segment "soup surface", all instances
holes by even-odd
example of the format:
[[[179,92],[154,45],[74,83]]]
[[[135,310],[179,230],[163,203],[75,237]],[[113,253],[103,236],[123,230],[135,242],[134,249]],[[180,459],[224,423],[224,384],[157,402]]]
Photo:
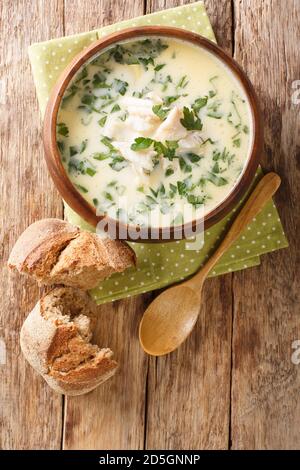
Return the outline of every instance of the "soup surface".
[[[223,63],[203,49],[184,41],[152,37],[139,40],[123,42],[102,52],[79,71],[66,91],[58,114],[57,129],[57,142],[64,166],[72,182],[87,200],[96,207],[98,214],[106,213],[112,217],[135,225],[159,227],[181,224],[202,216],[220,204],[237,183],[249,155],[252,138],[252,122],[250,108],[240,85]]]

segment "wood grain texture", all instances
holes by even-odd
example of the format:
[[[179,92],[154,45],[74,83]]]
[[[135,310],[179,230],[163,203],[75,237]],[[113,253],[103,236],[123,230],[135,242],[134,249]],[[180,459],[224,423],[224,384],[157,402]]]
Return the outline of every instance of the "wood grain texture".
[[[138,345],[138,326],[141,315],[152,295],[141,296],[99,307],[99,320],[96,338],[99,345],[112,347],[121,368],[114,378],[89,395],[66,399],[64,411],[65,417],[63,447],[67,449],[157,448],[164,449],[229,448],[240,449],[300,448],[299,424],[300,420],[299,388],[300,384],[300,367],[291,362],[292,342],[300,338],[299,307],[299,242],[300,218],[298,209],[300,160],[299,124],[300,105],[292,102],[292,81],[300,79],[300,33],[299,0],[287,0],[284,4],[279,0],[204,0],[220,45],[232,52],[251,78],[262,102],[265,122],[265,152],[263,163],[264,169],[277,171],[282,178],[282,186],[276,200],[290,244],[290,249],[265,256],[260,267],[206,281],[199,321],[188,342],[171,355],[149,361]],[[0,449],[60,448],[62,435],[62,398],[52,392],[23,359],[19,346],[19,330],[25,316],[37,300],[39,290],[34,283],[7,271],[6,262],[10,250],[18,235],[33,221],[45,217],[63,217],[61,202],[48,175],[42,156],[41,125],[26,48],[30,43],[86,30],[142,14],[145,3],[148,13],[188,2],[178,0],[80,0],[39,0],[35,2],[5,0],[0,3],[1,40],[0,59],[1,205],[0,209],[1,267],[0,340],[4,340],[7,348],[7,364],[0,366]],[[231,341],[234,355],[231,359]]]
[[[64,449],[143,449],[144,439],[145,388],[148,357],[142,353],[138,343],[138,324],[149,295],[135,297],[99,307],[99,316],[95,338],[97,343],[102,347],[111,347],[120,366],[119,370],[114,377],[94,391],[84,396],[66,398],[64,445]]]
[[[233,48],[232,37],[232,15],[231,0],[204,0],[204,4],[212,25],[219,46],[221,47],[229,53],[231,53]],[[146,0],[146,12],[151,13],[155,11],[160,11],[169,8],[173,8],[177,6],[193,3],[193,1],[187,0]]]
[[[218,279],[208,280],[203,291],[203,301],[198,321],[192,334],[182,347],[170,355],[160,358],[151,358],[148,377],[146,449],[195,449],[204,448],[227,449],[229,439],[230,379],[231,347],[231,321],[232,309],[231,286],[231,274]],[[213,11],[213,27],[219,22],[230,24],[231,14],[228,4],[224,9],[224,2],[206,2]],[[180,2],[152,0],[148,3],[148,11],[158,10],[187,2]],[[231,29],[226,28],[223,35],[223,39],[230,53]],[[229,16],[224,18],[225,13]]]
[[[30,311],[37,300],[39,292],[36,284],[14,273],[9,273],[6,264],[9,252],[20,233],[32,222],[44,217],[62,217],[62,203],[48,175],[43,159],[43,155],[39,114],[26,47],[31,43],[63,34],[63,0],[31,2],[3,0],[0,4],[1,31],[0,68],[0,121],[1,137],[0,141],[1,159],[0,169],[1,189],[0,221],[1,255],[0,283],[1,287],[0,312],[0,338],[5,341],[7,352],[7,365],[0,365],[0,449],[54,449],[60,447],[62,421],[62,397],[53,394],[45,383],[29,366],[21,354],[19,343],[19,331],[26,314]]]
[[[95,340],[102,346],[108,346],[114,351],[116,360],[120,363],[120,370],[114,378],[87,396],[72,398],[66,398],[65,409],[65,428],[63,444],[64,449],[143,449],[144,437],[145,387],[148,359],[141,350],[138,340],[138,326],[140,317],[146,307],[149,296],[140,296],[127,300],[99,307],[99,318],[98,329],[99,333],[95,335]],[[132,2],[96,0],[65,0],[65,24],[66,34],[70,34],[134,17],[143,14],[144,5],[142,0]],[[77,14],[79,7],[82,14]]]
[[[300,421],[299,391],[300,387],[300,365],[294,365],[291,360],[293,341],[300,338],[299,306],[300,302],[299,285],[299,237],[300,223],[299,204],[300,178],[299,153],[300,105],[292,104],[292,81],[300,78],[300,28],[300,6],[298,0],[287,0],[284,7],[279,0],[260,2],[246,0],[235,2],[235,57],[248,73],[257,90],[262,103],[265,125],[265,154],[263,158],[263,168],[277,171],[282,178],[282,185],[276,200],[290,244],[290,248],[264,257],[261,267],[234,274],[234,313],[232,411],[232,447],[236,449],[300,449],[299,425]]]

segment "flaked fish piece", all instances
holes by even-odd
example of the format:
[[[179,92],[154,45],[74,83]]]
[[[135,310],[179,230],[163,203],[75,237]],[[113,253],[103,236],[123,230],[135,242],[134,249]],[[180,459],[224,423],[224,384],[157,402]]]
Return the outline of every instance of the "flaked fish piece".
[[[103,129],[103,134],[111,139],[115,139],[117,138],[121,140],[125,139],[128,134],[128,129],[125,128],[124,123],[117,118],[113,115],[107,117],[104,128]]]
[[[138,133],[135,137],[137,137],[140,135],[145,136],[149,136],[157,126],[157,120],[149,116],[143,116],[143,117],[135,115],[130,114],[127,119],[126,122],[127,128],[128,128]],[[130,139],[133,140],[135,139]]]
[[[161,120],[153,113],[152,109],[153,105],[162,102],[159,96],[149,92],[149,97],[144,99],[132,97],[123,97],[120,103],[123,109],[124,109],[128,112],[128,116],[125,122],[120,121],[119,117],[115,115],[109,116],[104,127],[104,132],[108,137],[122,141],[133,141],[135,137],[141,136],[148,136],[153,133],[159,124]]]
[[[188,135],[188,131],[181,125],[180,120],[182,116],[181,109],[176,106],[170,111],[166,120],[162,122],[154,135],[154,139],[159,141],[184,139]]]
[[[163,104],[163,101],[161,97],[154,92],[152,91],[148,93],[144,96],[148,99],[151,99],[154,105],[157,104]]]
[[[151,98],[139,98],[126,96],[121,99],[121,106],[127,110],[130,115],[136,115],[142,117],[147,117],[151,118],[156,121],[159,121],[159,118],[153,113],[152,108],[155,103]]]
[[[119,150],[121,154],[126,160],[131,162],[138,171],[143,170],[149,171],[153,171],[153,166],[152,157],[156,156],[156,152],[150,149],[143,150],[139,151],[135,151],[131,149],[131,143],[127,142],[113,142],[114,147]]]
[[[124,123],[115,115],[112,115],[107,118],[103,131],[104,135],[112,139],[116,139],[119,141],[128,141],[132,142],[136,137],[143,136],[145,137],[151,135],[157,126],[157,122],[151,118],[145,116],[129,115]]]
[[[201,133],[196,131],[197,132],[191,132],[184,138],[179,140],[178,144],[179,146],[179,152],[182,148],[182,150],[187,150],[191,151],[193,150],[197,150],[202,143],[203,142],[203,138],[201,135]]]

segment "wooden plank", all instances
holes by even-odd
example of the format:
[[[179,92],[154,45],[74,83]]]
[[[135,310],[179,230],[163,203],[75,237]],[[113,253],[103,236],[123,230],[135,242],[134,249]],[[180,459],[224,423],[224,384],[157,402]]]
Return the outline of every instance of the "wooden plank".
[[[99,318],[98,333],[95,338],[99,345],[111,347],[120,365],[120,369],[117,375],[105,384],[86,396],[66,399],[64,445],[64,449],[142,449],[144,440],[145,386],[148,360],[140,348],[138,340],[138,329],[139,319],[146,306],[149,296],[140,296],[131,299],[99,307]],[[138,0],[133,2],[94,0],[66,0],[65,5],[65,20],[66,34],[86,30],[133,17],[143,14],[143,0]],[[81,15],[77,15],[80,8]]]
[[[292,341],[300,339],[299,307],[300,299],[299,290],[300,269],[298,259],[300,247],[299,239],[300,219],[298,204],[300,187],[299,178],[299,146],[300,110],[300,105],[292,102],[292,81],[299,79],[300,61],[300,13],[298,0],[287,0],[284,5],[278,0],[264,2],[247,0],[235,2],[235,57],[248,73],[254,84],[262,104],[265,126],[265,154],[263,158],[263,165],[265,169],[278,171],[284,181],[276,199],[290,245],[290,249],[277,252],[264,258],[261,267],[234,274],[234,309],[232,419],[232,447],[236,449],[300,449],[299,425],[300,421],[299,391],[300,387],[300,366],[292,363]]]
[[[219,45],[228,52],[232,53],[232,17],[231,0],[205,0],[204,2],[206,10],[211,22]],[[189,0],[147,0],[146,5],[146,12],[149,13],[156,11],[160,11],[168,8],[172,8],[194,2]]]
[[[148,379],[147,409],[146,422],[147,426],[146,439],[146,447],[150,449],[203,449],[207,448],[224,449],[228,448],[229,432],[231,339],[232,296],[231,291],[231,274],[217,279],[208,280],[204,288],[203,299],[199,320],[191,336],[178,351],[161,358],[151,358]],[[220,31],[223,45],[230,51],[231,47],[231,14],[229,2],[225,1],[206,2],[209,12],[213,12],[212,19],[213,27],[220,25],[224,26],[224,31]],[[152,0],[148,5],[148,11],[152,11],[173,6],[175,2],[169,1]]]
[[[61,201],[48,175],[44,161],[38,109],[27,52],[27,48],[30,43],[62,35],[63,0],[31,2],[13,2],[6,0],[0,3],[1,33],[1,40],[5,47],[0,47],[1,79],[0,94],[1,162],[0,166],[1,192],[0,220],[1,250],[0,282],[2,295],[0,301],[0,339],[5,342],[7,355],[6,364],[0,366],[0,449],[56,449],[60,447],[62,422],[62,398],[52,392],[44,382],[25,361],[20,351],[19,338],[19,331],[26,315],[37,301],[39,290],[35,283],[7,270],[6,263],[10,251],[18,236],[30,223],[44,217],[62,217]]]

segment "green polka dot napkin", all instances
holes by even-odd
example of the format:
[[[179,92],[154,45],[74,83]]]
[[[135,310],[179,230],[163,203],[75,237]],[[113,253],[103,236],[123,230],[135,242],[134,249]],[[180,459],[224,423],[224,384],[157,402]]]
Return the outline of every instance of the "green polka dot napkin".
[[[91,291],[92,296],[99,304],[161,288],[190,276],[199,269],[218,244],[235,214],[237,207],[227,217],[204,233],[204,245],[198,249],[186,249],[186,240],[162,243],[130,243],[137,255],[137,267],[129,269],[125,273],[115,274]],[[215,41],[215,37],[202,1],[155,13],[108,26],[94,31],[31,45],[29,49],[29,54],[40,107],[43,115],[51,89],[68,62],[80,51],[94,41],[108,34],[128,27],[144,25],[169,25],[191,30]],[[210,275],[214,276],[255,266],[260,263],[260,255],[281,248],[288,246],[275,205],[271,200],[247,228],[242,236],[222,258]],[[93,229],[66,205],[66,218],[72,223],[88,230]],[[255,177],[254,186],[263,173],[259,171]],[[239,206],[244,202],[240,201]]]

